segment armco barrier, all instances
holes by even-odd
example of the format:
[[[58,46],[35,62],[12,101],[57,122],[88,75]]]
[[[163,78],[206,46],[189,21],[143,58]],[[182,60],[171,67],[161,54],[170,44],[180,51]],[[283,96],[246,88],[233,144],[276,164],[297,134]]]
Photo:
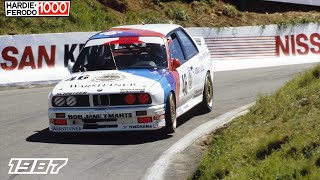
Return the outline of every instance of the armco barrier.
[[[298,63],[304,63],[307,58],[312,57],[312,61],[316,61],[320,60],[319,53],[320,55],[320,28],[318,24],[311,23],[309,24],[297,25],[285,27],[280,27],[276,25],[260,26],[252,26],[229,28],[187,28],[187,31],[193,36],[200,36],[204,37],[209,48],[214,62],[230,62],[227,69],[233,69],[230,66],[238,67],[249,62],[253,63],[252,67],[258,67],[270,64],[277,65],[278,62],[287,62],[283,64]],[[68,72],[66,68],[69,61],[74,61],[83,45],[88,38],[96,32],[75,32],[73,33],[60,33],[46,34],[30,35],[0,36],[0,85],[23,84],[46,82],[58,80],[68,76]],[[282,57],[305,57],[303,58],[297,58],[293,61],[289,61]],[[255,63],[259,61],[264,63],[258,66]]]

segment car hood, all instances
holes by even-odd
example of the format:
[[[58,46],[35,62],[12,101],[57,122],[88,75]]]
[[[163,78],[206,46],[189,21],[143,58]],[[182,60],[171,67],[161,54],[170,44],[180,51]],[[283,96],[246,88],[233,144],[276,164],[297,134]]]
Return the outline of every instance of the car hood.
[[[90,71],[79,73],[72,74],[70,78],[63,80],[59,83],[57,85],[52,92],[52,95],[77,95],[92,94],[115,93],[126,93],[131,92],[133,93],[146,92],[157,82],[163,77],[168,74],[168,70],[152,70],[143,69],[139,70],[118,70],[96,71]]]

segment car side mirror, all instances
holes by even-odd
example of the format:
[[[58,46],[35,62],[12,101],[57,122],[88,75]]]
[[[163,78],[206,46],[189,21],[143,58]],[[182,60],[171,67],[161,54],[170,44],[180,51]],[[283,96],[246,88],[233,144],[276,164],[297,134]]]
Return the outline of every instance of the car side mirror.
[[[69,61],[68,64],[67,68],[70,73],[71,75],[72,73],[74,64],[76,63]]]
[[[176,58],[172,58],[171,61],[172,68],[175,70],[176,69],[181,66],[181,64],[180,60]]]

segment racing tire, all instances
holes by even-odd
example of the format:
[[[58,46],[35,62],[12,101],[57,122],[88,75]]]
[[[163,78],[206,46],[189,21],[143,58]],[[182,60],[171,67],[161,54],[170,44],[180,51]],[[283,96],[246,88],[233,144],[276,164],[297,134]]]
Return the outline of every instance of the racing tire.
[[[211,112],[213,105],[213,85],[210,73],[207,73],[205,80],[203,95],[203,99],[201,103],[199,104],[199,108],[200,112],[204,114],[207,113]]]
[[[175,98],[172,92],[168,96],[166,103],[165,116],[166,125],[163,129],[163,132],[167,134],[174,133],[177,125],[176,114],[176,107]]]

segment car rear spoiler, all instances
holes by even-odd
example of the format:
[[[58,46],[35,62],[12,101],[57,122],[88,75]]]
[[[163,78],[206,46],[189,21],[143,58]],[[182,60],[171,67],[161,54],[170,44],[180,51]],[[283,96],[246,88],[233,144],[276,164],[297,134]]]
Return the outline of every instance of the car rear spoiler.
[[[199,46],[202,48],[206,48],[207,46],[203,37],[193,37],[194,40],[198,45]]]

